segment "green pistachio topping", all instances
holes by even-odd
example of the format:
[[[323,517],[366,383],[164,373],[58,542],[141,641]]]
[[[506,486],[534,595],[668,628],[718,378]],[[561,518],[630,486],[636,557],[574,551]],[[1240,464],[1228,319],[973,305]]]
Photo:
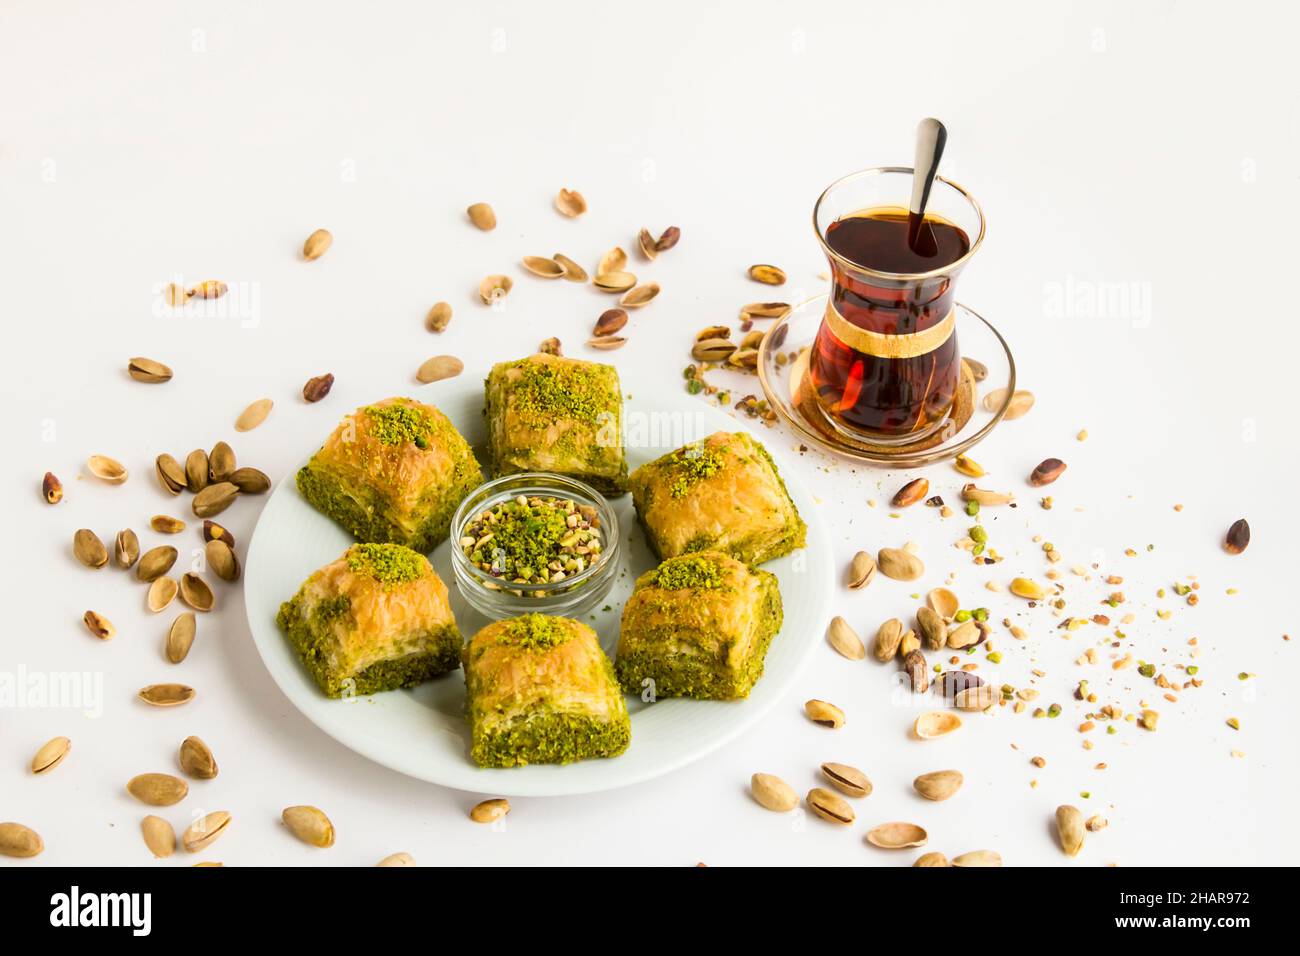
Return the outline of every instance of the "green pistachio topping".
[[[424,577],[427,570],[427,563],[421,555],[402,545],[369,543],[353,545],[347,553],[348,569],[354,573],[367,575],[379,582],[387,589]]]
[[[530,613],[508,621],[498,638],[498,643],[505,644],[531,649],[549,649],[567,642],[574,636],[573,631],[564,625],[561,619],[538,613]]]
[[[701,589],[717,589],[723,586],[722,574],[716,563],[705,557],[697,555],[688,555],[667,560],[654,572],[653,584],[666,590]]]
[[[685,496],[696,483],[717,474],[723,468],[725,445],[721,448],[706,447],[699,444],[693,444],[674,452],[670,455],[669,467],[676,477],[670,487],[670,497],[679,498]]]
[[[523,360],[516,365],[521,374],[512,391],[515,407],[523,416],[540,418],[567,417],[589,422],[594,422],[600,412],[609,408],[608,398],[594,369],[579,365]]]
[[[410,442],[422,449],[428,448],[435,424],[432,418],[424,409],[414,405],[397,403],[384,406],[369,406],[364,410],[370,420],[373,435],[384,445],[395,445]]]

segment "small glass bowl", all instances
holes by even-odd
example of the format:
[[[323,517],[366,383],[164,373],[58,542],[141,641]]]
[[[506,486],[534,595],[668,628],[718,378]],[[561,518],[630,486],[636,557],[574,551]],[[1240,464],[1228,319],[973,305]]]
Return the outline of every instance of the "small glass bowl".
[[[472,607],[492,619],[502,619],[532,612],[571,617],[587,612],[607,596],[618,573],[621,541],[617,515],[605,497],[587,484],[558,474],[528,472],[509,475],[484,483],[463,500],[452,518],[450,537],[453,576],[461,594]],[[521,495],[562,497],[596,508],[603,547],[601,559],[582,571],[562,581],[538,584],[517,584],[503,581],[475,566],[460,547],[462,532],[480,513]]]

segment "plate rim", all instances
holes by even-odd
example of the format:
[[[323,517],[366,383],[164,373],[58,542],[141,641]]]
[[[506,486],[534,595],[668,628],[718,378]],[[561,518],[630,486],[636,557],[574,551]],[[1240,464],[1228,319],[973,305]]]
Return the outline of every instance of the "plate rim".
[[[463,792],[487,792],[516,797],[575,795],[608,791],[657,779],[696,762],[753,729],[786,696],[806,666],[817,642],[813,632],[794,653],[791,665],[780,675],[765,674],[776,687],[759,701],[751,698],[736,702],[698,702],[744,706],[746,715],[698,746],[686,748],[670,760],[645,767],[642,771],[588,776],[588,783],[566,783],[560,765],[537,765],[557,770],[554,776],[525,778],[516,775],[529,768],[478,768],[465,757],[466,774],[479,779],[450,779],[419,772],[412,765],[390,758],[388,750],[364,747],[356,738],[340,732],[314,708],[298,701],[299,690],[281,679],[278,666],[268,659],[271,649],[258,634],[267,631],[266,622],[255,621],[255,609],[264,606],[259,585],[254,585],[253,598],[247,592],[247,582],[260,579],[250,573],[259,565],[265,528],[263,521],[275,496],[289,492],[302,458],[276,485],[251,534],[245,560],[245,616],[250,636],[264,669],[284,698],[316,728],[356,755],[409,778]],[[834,568],[833,550],[815,498],[782,450],[774,450],[764,441],[793,496],[801,500],[800,514],[808,528],[807,540],[821,551],[829,568]],[[697,400],[678,397],[671,404],[689,414],[704,413],[722,429],[753,432],[736,419],[711,406],[691,407]],[[824,614],[830,610],[833,594],[833,575],[827,574],[821,582],[812,581],[811,608]],[[468,387],[464,396],[445,394],[426,399],[439,407],[471,401]],[[625,400],[634,407],[643,404],[651,411],[667,411],[662,394],[651,401]],[[652,394],[623,384],[624,395]],[[651,706],[674,705],[669,698]],[[600,761],[582,761],[575,765],[598,765]],[[284,640],[276,629],[273,638]],[[792,623],[787,613],[785,627]]]

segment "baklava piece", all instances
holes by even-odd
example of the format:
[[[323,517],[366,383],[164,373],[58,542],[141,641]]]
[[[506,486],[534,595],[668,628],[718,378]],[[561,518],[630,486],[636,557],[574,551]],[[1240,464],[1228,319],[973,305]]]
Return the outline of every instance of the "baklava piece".
[[[540,353],[524,359],[495,364],[486,381],[486,410],[493,477],[528,471],[553,472],[583,481],[605,494],[618,495],[627,491],[627,467],[622,438],[622,398],[617,372],[612,366]]]
[[[483,480],[481,470],[468,443],[438,408],[407,398],[391,398],[359,409],[332,432],[320,449],[297,474],[297,485],[304,498],[363,542],[395,543],[428,553],[447,537],[451,518],[460,501]]]
[[[772,573],[755,569],[720,552],[709,551],[672,558],[639,577],[623,612],[615,669],[624,692],[631,694],[727,700],[746,697],[762,674],[767,649],[782,625],[783,611],[777,579]]]
[[[747,564],[758,564],[784,555],[805,545],[806,526],[799,515],[774,464],[764,447],[746,432],[719,432],[638,468],[631,476],[630,485],[637,514],[652,548],[661,560],[703,550],[721,551]]]
[[[467,712],[471,727],[471,758],[483,768],[569,762],[592,757],[612,757],[622,753],[631,741],[628,712],[612,667],[591,628],[573,619],[530,614],[489,624],[472,637],[461,652],[467,688]]]
[[[397,544],[358,544],[308,578],[293,599],[282,604],[276,621],[310,673],[328,697],[352,696],[412,686],[458,667],[461,639],[448,600],[448,589],[423,555]]]

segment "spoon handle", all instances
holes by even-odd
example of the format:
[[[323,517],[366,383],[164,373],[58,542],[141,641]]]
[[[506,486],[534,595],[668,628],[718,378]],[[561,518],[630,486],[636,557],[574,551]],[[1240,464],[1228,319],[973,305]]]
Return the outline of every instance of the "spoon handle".
[[[934,118],[925,118],[918,124],[917,131],[912,193],[909,211],[917,217],[923,217],[927,206],[934,178],[946,144],[947,134],[946,129],[940,121]]]

